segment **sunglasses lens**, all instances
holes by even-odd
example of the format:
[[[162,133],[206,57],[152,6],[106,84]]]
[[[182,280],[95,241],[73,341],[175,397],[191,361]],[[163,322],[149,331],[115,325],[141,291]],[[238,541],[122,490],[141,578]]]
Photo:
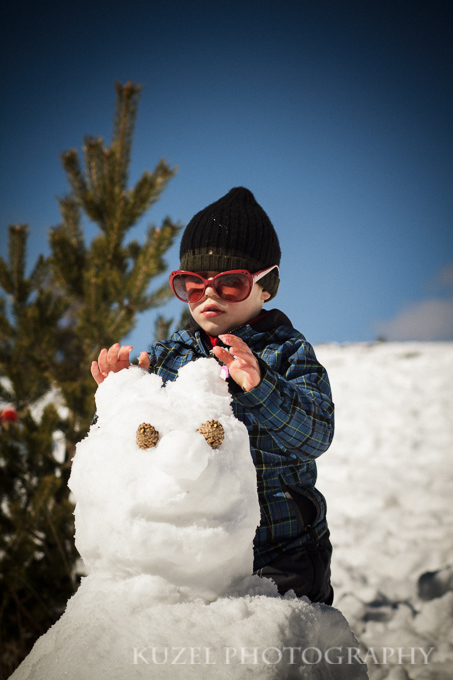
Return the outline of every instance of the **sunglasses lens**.
[[[219,297],[225,301],[240,302],[246,299],[250,294],[253,283],[252,278],[240,273],[227,272],[216,276],[208,282],[206,280],[206,286],[212,286]],[[176,296],[182,301],[191,303],[199,301],[205,294],[206,289],[204,279],[200,276],[194,273],[179,273],[171,277],[172,289]]]
[[[249,280],[244,274],[230,274],[226,273],[216,277],[214,281],[215,290],[219,297],[227,301],[232,301],[239,302],[245,300],[250,293],[251,287]]]
[[[204,295],[204,284],[202,279],[194,274],[189,275],[185,274],[178,274],[173,279],[173,285],[174,291],[178,298],[186,302],[196,302]]]

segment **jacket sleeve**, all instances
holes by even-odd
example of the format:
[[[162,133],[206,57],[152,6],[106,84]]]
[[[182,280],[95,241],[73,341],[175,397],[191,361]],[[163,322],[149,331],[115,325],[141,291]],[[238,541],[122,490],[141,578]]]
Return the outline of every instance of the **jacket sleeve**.
[[[291,453],[304,457],[314,458],[326,451],[332,440],[334,429],[334,407],[331,397],[331,391],[327,373],[317,360],[313,348],[304,340],[292,341],[286,348],[286,359],[280,362],[282,368],[281,372],[259,358],[262,375],[262,379],[259,385],[249,392],[234,393],[234,398],[249,412],[257,427],[272,439],[271,448],[280,454]]]

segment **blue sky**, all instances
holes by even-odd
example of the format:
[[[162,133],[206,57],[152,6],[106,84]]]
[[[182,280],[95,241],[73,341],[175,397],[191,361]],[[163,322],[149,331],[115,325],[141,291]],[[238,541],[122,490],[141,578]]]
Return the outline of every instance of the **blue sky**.
[[[180,169],[158,203],[130,235],[140,239],[149,223],[159,224],[166,214],[186,224],[193,214],[239,184],[250,188],[277,228],[283,253],[280,292],[271,305],[281,308],[312,343],[370,341],[382,336],[396,340],[453,340],[453,154],[452,111],[453,95],[452,12],[449,0],[336,1],[332,0],[172,1],[24,2],[2,3],[0,47],[2,82],[0,181],[0,250],[5,254],[8,224],[29,223],[30,265],[38,252],[47,253],[47,230],[60,221],[56,198],[69,190],[58,157],[67,148],[81,149],[84,134],[99,136],[110,142],[115,80],[143,84],[133,152],[131,184],[162,157]],[[138,353],[151,342],[155,312],[148,313],[128,338]],[[169,270],[179,267],[176,245],[167,255]],[[178,318],[182,303],[173,301],[162,311]],[[94,233],[92,225],[85,225],[88,237]]]

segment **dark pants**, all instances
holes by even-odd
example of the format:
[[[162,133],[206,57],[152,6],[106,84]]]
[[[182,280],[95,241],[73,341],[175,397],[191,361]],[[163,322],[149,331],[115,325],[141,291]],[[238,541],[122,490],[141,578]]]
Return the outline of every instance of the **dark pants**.
[[[313,602],[319,602],[331,605],[333,601],[333,589],[330,582],[330,567],[332,548],[329,538],[329,531],[322,538],[305,546],[287,550],[269,564],[255,572],[260,576],[272,579],[276,584],[281,595],[289,590],[293,589],[297,597],[307,596]]]

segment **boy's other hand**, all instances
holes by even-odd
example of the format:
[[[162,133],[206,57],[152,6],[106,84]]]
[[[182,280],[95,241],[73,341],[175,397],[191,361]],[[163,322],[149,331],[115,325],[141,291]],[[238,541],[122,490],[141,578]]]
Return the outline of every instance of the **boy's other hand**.
[[[229,346],[228,350],[218,346],[214,347],[212,351],[215,356],[223,362],[227,367],[232,378],[246,393],[261,383],[261,373],[258,360],[245,342],[236,336],[231,334],[223,334],[218,337],[223,343]]]
[[[102,349],[99,355],[97,362],[93,361],[91,365],[91,373],[98,385],[103,382],[110,372],[116,372],[129,367],[130,363],[129,355],[133,348],[131,345],[120,346],[117,342],[108,349]],[[139,360],[139,365],[147,370],[149,366],[149,358],[147,352],[141,352]]]
[[[97,362],[93,361],[91,365],[91,373],[98,385],[103,382],[110,372],[116,372],[129,367],[130,363],[129,355],[133,348],[131,345],[120,346],[117,342],[108,349],[102,349],[99,355]],[[148,370],[150,363],[149,357],[147,351],[142,351],[139,357],[139,366],[145,370]]]
[[[103,382],[110,372],[116,372],[129,367],[130,363],[129,355],[133,348],[129,345],[121,346],[117,342],[108,349],[102,349],[99,355],[97,362],[93,361],[91,365],[91,373],[98,385]]]

